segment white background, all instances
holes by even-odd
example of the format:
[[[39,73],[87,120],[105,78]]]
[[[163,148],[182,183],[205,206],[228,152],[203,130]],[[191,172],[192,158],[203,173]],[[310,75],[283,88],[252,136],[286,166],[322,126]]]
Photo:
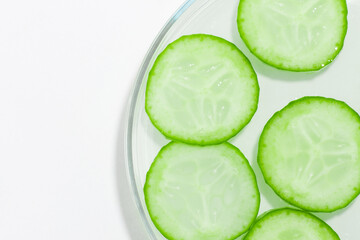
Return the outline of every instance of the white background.
[[[62,240],[99,240],[121,239],[142,240],[147,239],[130,194],[124,168],[123,139],[126,103],[139,66],[152,41],[171,15],[182,4],[183,0],[49,0],[1,0],[0,5],[0,239],[8,240],[31,239]]]

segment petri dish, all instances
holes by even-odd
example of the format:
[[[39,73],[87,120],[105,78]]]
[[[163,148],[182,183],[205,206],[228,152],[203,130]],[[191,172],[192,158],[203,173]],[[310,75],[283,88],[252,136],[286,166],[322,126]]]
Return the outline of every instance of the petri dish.
[[[128,102],[127,120],[125,128],[125,156],[128,178],[134,200],[147,232],[148,239],[155,240],[161,240],[165,239],[154,226],[147,211],[144,199],[143,189],[147,171],[160,148],[169,142],[151,123],[144,109],[146,83],[148,74],[158,54],[170,43],[183,35],[202,33],[216,35],[234,43],[249,59],[257,74],[260,87],[260,97],[258,109],[250,123],[237,135],[229,141],[240,149],[248,159],[256,174],[261,195],[260,214],[270,209],[290,206],[278,197],[265,183],[256,161],[258,140],[261,132],[266,122],[274,113],[282,108],[290,101],[306,96],[322,96],[329,97],[344,101],[359,113],[360,105],[360,0],[347,0],[348,10],[348,29],[343,49],[334,61],[322,70],[315,72],[306,72],[300,73],[284,71],[269,66],[262,62],[249,52],[239,35],[236,23],[238,0],[187,0],[165,25],[156,38],[147,53],[140,68]],[[327,222],[339,235],[342,240],[357,240],[360,233],[358,226],[360,222],[360,196],[346,208],[330,213],[314,213],[319,217]]]

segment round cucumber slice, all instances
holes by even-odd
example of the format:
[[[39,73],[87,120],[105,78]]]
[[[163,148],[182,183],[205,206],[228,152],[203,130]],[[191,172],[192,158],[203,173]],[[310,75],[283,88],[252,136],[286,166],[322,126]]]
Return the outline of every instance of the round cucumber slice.
[[[264,128],[259,140],[258,159],[259,166],[268,185],[283,199],[291,204],[306,210],[324,212],[330,212],[347,206],[360,192],[360,116],[345,103],[334,99],[319,97],[305,97],[292,102],[280,111],[274,114]]]
[[[340,238],[332,228],[323,221],[315,216],[298,210],[287,208],[269,211],[256,221],[244,239],[245,240],[340,240]]]
[[[346,0],[241,0],[239,5],[237,22],[240,35],[244,42],[252,53],[264,62],[277,68],[292,71],[311,71],[318,70],[322,68],[333,61],[342,48],[347,30],[347,9]]]
[[[160,232],[168,239],[205,240],[229,240],[234,239],[246,231],[255,219],[259,209],[260,197],[254,173],[244,155],[234,146],[228,143],[223,143],[219,145],[202,146],[171,142],[160,150],[147,174],[144,190],[147,209],[153,222]]]
[[[257,108],[259,93],[259,88],[256,75],[249,61],[235,45],[221,38],[203,34],[197,34],[182,37],[170,44],[166,48],[157,58],[149,74],[146,91],[145,109],[153,125],[168,138],[186,143],[203,145],[220,143],[227,140],[237,134],[251,119]]]

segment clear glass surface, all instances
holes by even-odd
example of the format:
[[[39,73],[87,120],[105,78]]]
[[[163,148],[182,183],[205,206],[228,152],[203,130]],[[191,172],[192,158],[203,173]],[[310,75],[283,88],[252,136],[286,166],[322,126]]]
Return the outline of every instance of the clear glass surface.
[[[144,110],[146,79],[149,71],[158,54],[171,42],[183,35],[202,33],[215,35],[226,39],[236,44],[250,60],[258,76],[260,88],[260,96],[259,107],[251,122],[236,136],[229,141],[239,148],[249,160],[256,174],[261,194],[261,204],[259,214],[270,209],[289,206],[277,196],[265,183],[256,162],[257,144],[259,136],[266,122],[274,113],[282,108],[290,101],[305,96],[321,96],[330,97],[345,101],[356,111],[360,113],[360,0],[348,0],[348,30],[343,49],[333,63],[321,71],[309,73],[296,73],[278,70],[263,63],[251,54],[242,41],[237,31],[236,20],[238,0],[189,0],[179,9],[164,27],[153,43],[147,54],[139,71],[128,106],[128,119],[125,139],[128,176],[136,204],[150,239],[154,240],[165,239],[157,230],[152,223],[145,206],[143,190],[147,171],[160,148],[169,142],[151,123]],[[351,205],[344,209],[331,213],[320,213],[316,214],[330,225],[339,235],[342,240],[358,240],[360,233],[359,227],[360,221],[360,196]]]

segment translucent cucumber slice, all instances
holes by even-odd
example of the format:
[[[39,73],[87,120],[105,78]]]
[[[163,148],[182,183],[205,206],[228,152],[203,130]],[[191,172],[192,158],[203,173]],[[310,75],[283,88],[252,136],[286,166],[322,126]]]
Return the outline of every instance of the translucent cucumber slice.
[[[171,142],[161,149],[147,174],[144,190],[147,209],[153,222],[158,229],[167,239],[206,240],[229,240],[234,239],[246,231],[255,219],[259,209],[260,197],[254,173],[244,155],[235,147],[227,142],[219,145],[202,146]]]
[[[292,102],[272,117],[266,125],[259,140],[258,163],[266,181],[279,196],[291,204],[304,209],[313,211],[330,212],[347,206],[360,192],[360,118],[358,114],[343,102],[332,99],[320,97],[305,97]]]
[[[347,30],[347,11],[346,0],[241,0],[238,9],[238,29],[241,37],[251,52],[264,62],[277,68],[293,71],[308,71],[319,70],[334,60],[342,48]]]
[[[250,63],[237,47],[231,43],[221,38],[203,34],[196,34],[182,37],[169,45],[157,58],[149,74],[146,91],[145,109],[155,127],[166,136],[171,139],[187,143],[203,145],[220,143],[237,134],[251,119],[257,108],[259,93],[259,88],[256,75]]]
[[[340,238],[332,228],[323,221],[315,216],[314,215],[297,210],[288,208],[279,209],[268,212],[258,219],[252,227],[244,239],[245,240],[340,240]]]

